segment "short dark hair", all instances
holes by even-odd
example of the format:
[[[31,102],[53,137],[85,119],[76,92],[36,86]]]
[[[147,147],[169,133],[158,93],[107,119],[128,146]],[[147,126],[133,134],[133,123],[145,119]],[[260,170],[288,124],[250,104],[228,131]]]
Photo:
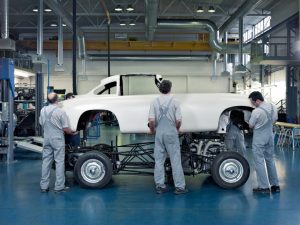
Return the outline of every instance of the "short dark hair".
[[[55,96],[54,94],[53,98],[50,99],[47,97],[48,102],[51,104],[53,104],[57,102],[58,100],[58,96],[55,92]]]
[[[65,96],[65,99],[69,99],[75,96],[74,95],[71,91],[69,94],[68,92]]]
[[[159,87],[159,91],[164,94],[166,94],[170,92],[172,87],[172,82],[168,80],[164,80],[160,83]]]
[[[264,101],[264,98],[262,94],[260,93],[262,92],[256,91],[255,91],[251,93],[250,94],[248,98],[253,100],[254,101],[258,100],[263,101]]]

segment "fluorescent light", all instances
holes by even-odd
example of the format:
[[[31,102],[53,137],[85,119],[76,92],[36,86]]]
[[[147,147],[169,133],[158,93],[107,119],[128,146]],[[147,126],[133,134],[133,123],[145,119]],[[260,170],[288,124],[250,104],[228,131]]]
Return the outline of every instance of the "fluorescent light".
[[[66,27],[66,24],[62,24],[63,27]]]
[[[38,12],[38,8],[33,8],[32,11],[34,12]]]
[[[130,26],[134,26],[137,25],[133,22],[129,23]]]
[[[126,26],[126,23],[124,22],[120,22],[120,26]]]
[[[198,6],[197,10],[196,11],[197,13],[201,13],[205,11],[204,10],[202,6]]]
[[[52,9],[48,8],[46,8],[45,7],[44,12],[52,12]]]
[[[114,10],[118,12],[123,11],[122,7],[119,5],[117,5]]]
[[[57,27],[58,25],[54,23],[50,24],[50,27]]]
[[[132,5],[130,4],[129,4],[126,9],[128,11],[134,11],[134,9]]]
[[[213,13],[215,12],[215,10],[213,6],[209,6],[208,12]]]
[[[32,72],[20,69],[15,68],[14,71],[14,75],[17,77],[23,77],[27,78],[36,75]]]

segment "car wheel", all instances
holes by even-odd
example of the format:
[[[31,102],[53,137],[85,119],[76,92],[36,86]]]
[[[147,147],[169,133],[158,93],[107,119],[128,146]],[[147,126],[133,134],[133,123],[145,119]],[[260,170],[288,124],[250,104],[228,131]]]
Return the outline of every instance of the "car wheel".
[[[219,154],[218,154],[214,160],[212,165],[211,172],[214,181],[221,187],[227,189],[237,188],[241,186],[248,180],[250,172],[250,168],[248,163],[247,161],[243,156],[236,152],[223,152]]]
[[[100,152],[92,151],[84,154],[79,157],[75,165],[74,170],[74,175],[75,179],[82,187],[95,188],[101,188],[107,185],[111,179],[112,177],[112,164],[109,158],[104,154]]]

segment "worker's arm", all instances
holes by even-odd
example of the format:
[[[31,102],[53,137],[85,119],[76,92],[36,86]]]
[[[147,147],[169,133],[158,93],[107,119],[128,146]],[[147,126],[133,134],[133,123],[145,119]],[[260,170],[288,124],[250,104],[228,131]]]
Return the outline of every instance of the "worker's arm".
[[[252,129],[256,126],[255,125],[257,122],[259,116],[259,112],[258,109],[254,109],[251,114],[249,121],[249,128]]]
[[[65,112],[61,115],[61,120],[64,133],[68,135],[75,135],[79,132],[71,130],[69,126],[69,120]]]
[[[181,120],[176,120],[176,128],[178,132],[178,134],[182,123]]]
[[[150,134],[155,134],[155,129],[156,125],[155,122],[155,118],[156,114],[155,116],[154,102],[153,101],[150,105],[149,113],[148,118],[148,126],[150,130]]]
[[[180,132],[180,128],[182,123],[182,116],[180,104],[176,99],[175,104],[175,112],[176,124],[176,128],[178,133]]]
[[[148,122],[149,125],[150,133],[153,134],[155,133],[155,119],[151,118],[149,118],[148,120],[149,124]]]

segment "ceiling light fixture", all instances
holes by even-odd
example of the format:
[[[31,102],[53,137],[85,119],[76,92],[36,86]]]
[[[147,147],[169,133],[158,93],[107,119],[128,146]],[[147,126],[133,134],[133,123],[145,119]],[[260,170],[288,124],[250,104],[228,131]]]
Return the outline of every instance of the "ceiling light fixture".
[[[122,7],[119,5],[117,5],[114,10],[118,12],[123,11]]]
[[[120,26],[126,26],[126,23],[124,22],[120,22]]]
[[[52,9],[48,8],[46,8],[45,7],[44,12],[52,12]]]
[[[209,6],[208,12],[213,13],[215,12],[215,8],[213,6]]]
[[[197,10],[196,11],[197,13],[201,13],[205,11],[204,10],[202,6],[198,6]]]
[[[38,12],[38,8],[36,7],[31,10],[34,12]]]
[[[136,24],[134,22],[130,22],[129,25],[131,26],[135,26]]]
[[[54,23],[50,24],[50,27],[57,27],[58,25]]]
[[[66,27],[66,24],[62,24],[63,27]]]
[[[129,4],[126,9],[128,11],[134,11],[134,9],[132,5],[130,4]]]

